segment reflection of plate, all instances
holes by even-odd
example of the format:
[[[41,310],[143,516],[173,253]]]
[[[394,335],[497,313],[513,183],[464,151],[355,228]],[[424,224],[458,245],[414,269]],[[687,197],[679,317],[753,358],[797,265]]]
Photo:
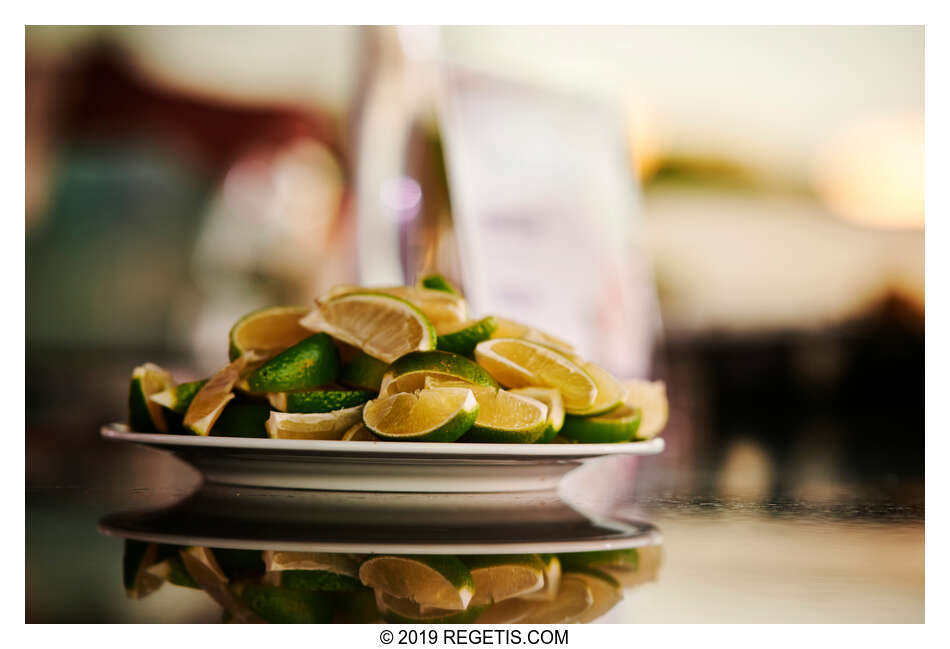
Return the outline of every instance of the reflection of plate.
[[[505,492],[553,489],[564,475],[585,462],[602,457],[620,455],[654,455],[664,450],[664,441],[659,438],[648,441],[617,444],[486,444],[395,442],[359,442],[255,439],[133,433],[123,424],[108,424],[101,429],[102,437],[112,440],[138,443],[172,452],[201,471],[207,482],[262,487],[364,491],[449,493],[454,492]]]
[[[101,520],[100,529],[110,535],[162,543],[228,548],[370,553],[388,552],[408,554],[487,554],[532,552],[571,552],[655,545],[660,542],[659,532],[649,523],[611,516],[590,517],[568,505],[553,492],[502,494],[343,493],[274,489],[239,488],[210,484],[172,507],[150,511],[113,514]]]

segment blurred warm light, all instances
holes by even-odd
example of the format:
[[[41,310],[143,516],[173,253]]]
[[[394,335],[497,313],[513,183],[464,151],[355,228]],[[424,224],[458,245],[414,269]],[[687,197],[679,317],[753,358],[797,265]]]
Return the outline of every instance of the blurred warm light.
[[[761,445],[754,440],[738,440],[728,450],[720,473],[719,492],[722,497],[743,500],[761,500],[768,497],[774,477],[774,465]]]
[[[661,145],[658,126],[654,114],[641,99],[628,99],[628,144],[633,166],[641,181],[647,180],[653,176],[659,166],[661,155]]]
[[[871,227],[894,229],[922,229],[924,225],[924,120],[920,113],[867,119],[854,124],[832,139],[820,156],[816,170],[816,182],[820,194],[836,214],[849,221]]]
[[[191,340],[200,367],[209,369],[220,365],[220,332],[242,314],[264,305],[280,302],[308,303],[319,292],[326,269],[328,248],[333,242],[332,231],[338,221],[344,192],[343,170],[334,154],[321,143],[310,138],[301,138],[275,150],[267,148],[250,151],[231,167],[213,201],[201,229],[193,255],[193,279],[202,292],[202,303],[191,327]]]

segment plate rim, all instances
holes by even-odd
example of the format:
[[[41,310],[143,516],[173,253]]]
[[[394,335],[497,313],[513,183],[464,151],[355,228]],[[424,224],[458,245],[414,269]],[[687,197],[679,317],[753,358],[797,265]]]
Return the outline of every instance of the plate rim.
[[[100,427],[100,436],[105,440],[140,444],[171,449],[194,448],[232,450],[296,451],[326,455],[383,455],[400,456],[415,455],[466,458],[587,458],[617,455],[657,455],[665,449],[665,440],[661,437],[643,441],[607,444],[512,444],[413,442],[386,442],[327,440],[298,440],[179,435],[162,433],[143,433],[131,431],[125,423],[113,422]]]
[[[562,553],[620,549],[659,545],[663,543],[663,534],[657,526],[646,521],[610,520],[613,524],[629,525],[634,524],[642,525],[646,528],[636,533],[617,530],[619,535],[580,539],[562,538],[543,541],[495,541],[443,543],[435,542],[428,543],[389,541],[359,543],[336,541],[279,541],[155,532],[124,529],[109,520],[108,516],[97,522],[97,531],[104,536],[155,543],[236,549],[316,552],[417,554],[432,555],[455,554],[468,555],[485,554]]]

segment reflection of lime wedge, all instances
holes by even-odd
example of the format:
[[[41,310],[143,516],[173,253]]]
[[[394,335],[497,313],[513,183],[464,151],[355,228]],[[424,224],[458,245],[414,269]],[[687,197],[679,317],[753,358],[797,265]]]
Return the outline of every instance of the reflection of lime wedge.
[[[250,313],[241,318],[232,328],[229,335],[229,360],[234,360],[246,352],[252,350],[263,356],[269,356],[293,345],[311,335],[310,331],[299,325],[299,320],[309,312],[310,308],[299,306],[281,306],[261,309]]]
[[[287,570],[277,573],[272,573],[279,577],[279,585],[289,588],[299,590],[344,592],[357,590],[362,588],[360,581],[356,578],[321,570]]]
[[[339,379],[341,383],[356,388],[379,392],[383,376],[389,365],[359,350],[353,359],[342,368]]]
[[[336,380],[339,369],[339,362],[337,349],[329,335],[320,333],[310,336],[287,349],[265,363],[250,374],[247,379],[248,386],[252,392],[277,392],[308,389],[328,384]]]
[[[342,438],[342,441],[368,441],[377,442],[382,440],[376,436],[361,422],[348,429]]]
[[[171,584],[191,588],[200,588],[187,571],[180,556],[175,555],[169,557],[162,561],[151,566],[147,570],[148,573]]]
[[[479,624],[513,624],[521,622],[531,614],[537,605],[533,602],[524,598],[512,598],[488,606],[475,622]]]
[[[546,405],[535,399],[488,387],[472,386],[472,390],[478,403],[478,415],[470,430],[465,435],[461,441],[476,443],[534,443],[547,428],[548,409]]]
[[[235,397],[232,391],[247,363],[247,356],[242,356],[228,365],[212,377],[198,392],[192,400],[184,416],[184,426],[196,434],[204,436],[209,434],[213,425],[229,401]]]
[[[569,413],[590,408],[596,400],[597,388],[593,378],[566,356],[542,344],[514,338],[496,338],[478,344],[475,350],[476,360],[500,383],[510,388],[518,388],[534,386],[555,388],[561,392],[565,409]]]
[[[272,411],[266,425],[266,430],[271,438],[280,439],[339,440],[348,429],[358,423],[362,416],[363,406],[356,407],[325,413],[284,413]]]
[[[180,384],[169,388],[163,391],[150,396],[149,400],[162,406],[180,415],[184,415],[194,397],[203,386],[207,383],[207,379]]]
[[[464,322],[467,318],[467,305],[464,299],[460,296],[443,291],[424,288],[401,286],[379,287],[366,288],[355,286],[339,286],[330,291],[328,295],[321,298],[318,302],[322,305],[340,296],[356,293],[378,293],[397,297],[411,304],[424,314],[430,323],[435,327],[441,328]]]
[[[496,316],[495,318],[498,324],[497,328],[493,335],[494,338],[520,338],[537,342],[553,347],[566,352],[573,352],[574,348],[571,343],[535,328],[510,320]]]
[[[637,558],[636,566],[632,570],[629,566],[605,565],[599,565],[598,568],[614,577],[624,588],[630,588],[644,583],[656,581],[662,560],[662,549],[660,545],[636,548]]]
[[[436,273],[422,277],[418,283],[420,288],[436,290],[456,295],[460,295],[460,292],[441,274]]]
[[[468,567],[475,584],[475,593],[470,604],[476,606],[500,602],[510,598],[517,597],[540,590],[544,584],[544,565],[538,555],[498,555],[494,556],[478,556],[466,557],[464,562]]]
[[[547,424],[545,429],[535,443],[548,443],[552,441],[563,426],[565,416],[562,398],[558,390],[551,388],[528,387],[512,389],[511,393],[533,398],[545,404],[548,408]]]
[[[563,624],[575,621],[593,605],[593,596],[590,588],[584,580],[574,575],[565,574],[562,578],[557,595],[552,601],[537,602],[536,608],[520,622],[527,624]]]
[[[213,548],[213,553],[223,573],[231,580],[260,577],[266,571],[261,551],[257,550],[222,548]]]
[[[162,586],[164,580],[148,572],[148,568],[160,560],[160,553],[161,545],[129,539],[125,541],[122,567],[123,571],[123,581],[128,597],[135,599],[140,599],[150,594]]]
[[[561,564],[558,555],[550,554],[541,554],[540,558],[544,567],[544,584],[541,589],[523,596],[522,597],[529,600],[535,600],[550,601],[554,600],[558,593],[561,579]]]
[[[391,365],[383,377],[380,389],[383,396],[402,392],[411,392],[424,388],[427,377],[445,381],[458,380],[471,384],[498,387],[497,382],[481,367],[471,360],[462,356],[442,351],[429,351],[425,352],[415,352],[402,357]]]
[[[480,320],[474,321],[468,321],[444,328],[437,328],[438,339],[437,343],[438,349],[463,355],[470,356],[478,343],[489,339],[498,326],[493,316],[489,316]]]
[[[401,298],[380,293],[361,292],[345,294],[331,298],[320,304],[319,309],[302,321],[305,326],[320,331],[324,331],[344,342],[357,347],[369,355],[388,363],[412,351],[434,349],[436,345],[436,335],[432,324],[420,309]]]
[[[319,570],[347,576],[356,577],[358,573],[359,563],[350,555],[338,553],[301,552],[268,550],[263,552],[263,561],[268,572],[290,570]]]
[[[434,556],[379,556],[368,559],[360,566],[359,575],[363,584],[395,598],[410,599],[418,605],[453,611],[465,610],[473,597],[475,589],[473,577],[463,562],[452,556]]]
[[[425,389],[412,393],[400,393],[380,397],[367,403],[363,411],[363,423],[378,437],[388,440],[413,441],[453,442],[466,433],[476,419],[479,408],[473,392],[466,388],[448,387]]]
[[[376,589],[375,594],[376,604],[380,612],[387,621],[395,623],[466,624],[475,621],[481,614],[485,607],[471,606],[462,611],[423,606],[410,599],[396,597]]]
[[[256,583],[248,583],[239,589],[241,600],[253,611],[266,621],[273,623],[303,624],[328,623],[332,620],[332,600],[322,592],[294,589]]]
[[[589,408],[573,411],[571,414],[587,416],[592,416],[602,414],[611,411],[622,403],[626,395],[626,390],[622,384],[608,372],[594,363],[580,362],[581,367],[594,381],[597,387],[597,395],[595,401]]]
[[[561,565],[567,570],[574,570],[588,568],[603,569],[609,567],[618,569],[637,570],[638,554],[637,549],[633,548],[623,549],[560,554]]]
[[[313,412],[328,412],[352,407],[360,405],[371,399],[376,393],[364,390],[352,390],[321,389],[307,391],[270,393],[267,398],[274,409],[284,412],[306,413]]]
[[[641,409],[641,422],[636,435],[637,439],[651,439],[657,436],[667,424],[669,413],[665,382],[659,381],[654,382],[637,379],[632,379],[624,382],[627,391],[626,404]]]
[[[181,549],[180,554],[184,566],[189,575],[197,585],[207,592],[212,598],[227,610],[232,611],[239,608],[228,586],[229,579],[224,573],[217,561],[211,549],[202,547],[190,547]]]
[[[151,396],[173,387],[173,382],[170,374],[159,366],[151,363],[147,363],[134,369],[130,383],[129,400],[129,425],[132,430],[138,432],[167,432],[168,428],[163,414],[161,405],[149,400]]]
[[[572,572],[565,572],[564,579],[573,578],[578,578],[584,581],[590,589],[592,596],[592,605],[577,618],[578,623],[589,623],[601,617],[614,607],[622,598],[622,592],[619,582],[610,575],[600,571],[589,569],[584,571]]]
[[[635,436],[640,420],[640,410],[624,404],[607,413],[593,417],[579,417],[568,415],[560,434],[568,438],[584,443],[612,443],[629,441]]]
[[[335,595],[335,622],[347,624],[377,624],[385,622],[377,605],[374,590],[362,587],[359,591],[340,592]]]

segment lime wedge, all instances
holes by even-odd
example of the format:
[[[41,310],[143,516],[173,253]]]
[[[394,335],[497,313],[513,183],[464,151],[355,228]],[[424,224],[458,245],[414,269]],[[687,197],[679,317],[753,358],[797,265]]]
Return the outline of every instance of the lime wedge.
[[[428,351],[424,352],[414,352],[400,358],[391,365],[384,375],[380,387],[381,395],[389,395],[401,392],[411,392],[424,388],[428,378],[435,378],[441,381],[462,381],[469,384],[498,387],[498,383],[481,367],[471,360],[462,356],[443,351]]]
[[[640,410],[624,404],[607,413],[592,417],[581,417],[568,415],[560,434],[575,441],[585,443],[613,443],[630,441],[636,434],[640,421]]]
[[[461,295],[461,293],[441,274],[436,273],[427,275],[421,278],[418,283],[420,288],[436,290],[445,292],[456,295]]]
[[[590,589],[592,597],[592,605],[577,618],[577,622],[584,624],[592,622],[601,617],[614,607],[622,598],[622,592],[619,582],[608,574],[591,569],[575,572],[565,572],[564,580],[571,578],[581,579]]]
[[[520,338],[547,345],[567,353],[573,353],[574,347],[571,343],[533,327],[511,320],[495,316],[498,326],[493,335],[494,338]]]
[[[571,413],[576,415],[591,416],[603,414],[612,410],[623,403],[627,392],[624,386],[608,372],[594,363],[586,362],[578,363],[582,368],[594,381],[597,388],[597,395],[593,404],[588,408],[575,410]]]
[[[468,319],[466,301],[460,296],[443,291],[416,287],[398,286],[366,288],[355,286],[338,286],[331,290],[329,294],[319,299],[318,303],[322,305],[335,298],[344,295],[367,292],[390,295],[409,302],[422,312],[433,326],[440,328],[463,322]]]
[[[497,555],[495,556],[478,556],[466,557],[464,562],[469,569],[475,584],[475,592],[470,605],[477,606],[491,604],[538,591],[544,586],[544,565],[538,555]]]
[[[194,397],[203,386],[207,383],[207,379],[204,379],[176,385],[165,390],[152,395],[148,398],[152,402],[157,403],[179,415],[184,415]]]
[[[420,309],[401,298],[381,293],[359,292],[340,295],[321,303],[318,309],[302,321],[303,325],[318,331],[324,331],[344,342],[357,347],[369,355],[382,361],[389,363],[412,351],[434,349],[436,345],[436,335],[432,324]]]
[[[562,577],[557,595],[553,600],[538,602],[536,608],[526,617],[520,621],[525,624],[564,624],[576,621],[592,606],[594,600],[591,589],[585,581],[575,575],[566,574]]]
[[[467,608],[474,594],[475,586],[472,576],[467,567],[458,558],[451,556],[387,556],[371,557],[360,566],[359,575],[363,584],[383,594],[396,598],[410,600],[418,605],[451,611],[461,611]]]
[[[358,350],[355,357],[348,363],[344,365],[339,378],[340,382],[351,387],[379,392],[383,376],[388,369],[389,365]]]
[[[627,393],[625,403],[641,410],[641,422],[636,435],[637,439],[645,440],[655,438],[663,429],[667,423],[669,415],[669,405],[667,399],[665,382],[657,381],[653,382],[639,379],[632,379],[624,382]]]
[[[369,441],[378,442],[382,440],[373,434],[362,422],[361,422],[348,429],[342,438],[342,441]]]
[[[548,424],[548,407],[540,401],[503,390],[480,386],[472,386],[472,390],[478,403],[478,416],[470,429],[460,441],[474,443],[534,443],[544,432]]]
[[[550,554],[541,554],[540,558],[544,567],[544,584],[542,588],[537,591],[521,596],[525,599],[537,601],[553,601],[556,597],[559,591],[562,571],[562,567],[558,555]]]
[[[132,430],[138,432],[168,432],[168,427],[160,404],[150,401],[151,396],[169,389],[174,385],[171,375],[164,369],[152,363],[147,363],[134,369],[130,380],[129,403],[129,425]]]
[[[306,391],[270,393],[267,398],[274,409],[284,412],[304,413],[327,412],[349,408],[363,404],[375,396],[374,392],[363,390],[354,391],[350,390],[322,389]]]
[[[455,441],[469,430],[478,415],[479,405],[470,389],[448,387],[427,389],[412,393],[400,393],[380,397],[367,403],[363,412],[363,423],[377,436],[386,440],[448,442]]]
[[[279,306],[265,308],[254,311],[241,318],[232,328],[229,335],[229,358],[233,361],[243,354],[252,350],[266,357],[285,349],[310,336],[312,332],[302,327],[299,322],[311,309],[301,306]]]
[[[438,338],[437,343],[438,349],[463,355],[470,356],[478,343],[489,339],[497,328],[497,322],[494,317],[490,316],[479,320],[471,320],[444,328],[436,328]]]
[[[284,413],[272,411],[266,425],[266,430],[271,438],[280,439],[340,440],[343,434],[351,427],[360,422],[364,405],[326,413]]]
[[[270,416],[271,410],[267,404],[245,401],[246,397],[236,397],[235,399],[227,403],[211,430],[211,434],[215,436],[250,438],[267,438],[266,424]]]
[[[509,390],[511,393],[532,398],[544,403],[548,408],[547,426],[535,443],[549,443],[554,439],[563,426],[565,414],[562,398],[558,390],[551,388],[528,387]]]
[[[597,387],[593,378],[566,356],[542,344],[516,338],[496,338],[478,344],[475,350],[475,356],[478,363],[501,384],[510,388],[518,388],[535,386],[555,388],[561,392],[565,410],[569,413],[588,409],[595,403],[597,396]]]
[[[321,333],[306,338],[274,357],[252,372],[247,379],[248,386],[252,392],[276,392],[307,389],[329,384],[336,380],[339,369],[339,362],[337,349],[329,335]]]
[[[184,427],[197,435],[207,436],[226,405],[234,396],[232,391],[247,363],[247,356],[241,356],[217,373],[205,383],[193,398],[184,416]]]

